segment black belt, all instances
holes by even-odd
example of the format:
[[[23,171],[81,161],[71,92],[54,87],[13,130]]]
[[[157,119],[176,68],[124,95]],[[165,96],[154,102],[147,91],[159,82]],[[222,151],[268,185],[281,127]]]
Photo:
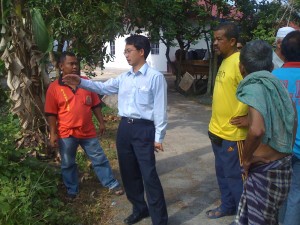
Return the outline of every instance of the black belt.
[[[122,117],[121,120],[128,122],[126,123],[135,124],[139,124],[137,123],[142,124],[153,124],[153,121],[144,119],[139,119],[126,117]]]

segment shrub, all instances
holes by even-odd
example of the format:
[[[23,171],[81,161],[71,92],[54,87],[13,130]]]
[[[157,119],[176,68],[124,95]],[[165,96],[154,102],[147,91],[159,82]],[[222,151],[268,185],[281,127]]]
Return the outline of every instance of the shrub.
[[[65,204],[58,197],[58,192],[57,188],[60,177],[57,168],[26,155],[29,149],[20,149],[16,150],[15,145],[15,140],[19,135],[19,122],[17,118],[8,113],[8,106],[6,105],[0,109],[0,224],[75,224],[76,218]]]

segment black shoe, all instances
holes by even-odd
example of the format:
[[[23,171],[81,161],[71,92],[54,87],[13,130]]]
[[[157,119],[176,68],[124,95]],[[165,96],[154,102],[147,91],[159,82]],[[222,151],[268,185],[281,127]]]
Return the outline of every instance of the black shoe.
[[[145,212],[147,213],[139,214],[132,214],[125,219],[124,222],[125,224],[130,225],[134,224],[147,217],[149,217],[149,212]]]

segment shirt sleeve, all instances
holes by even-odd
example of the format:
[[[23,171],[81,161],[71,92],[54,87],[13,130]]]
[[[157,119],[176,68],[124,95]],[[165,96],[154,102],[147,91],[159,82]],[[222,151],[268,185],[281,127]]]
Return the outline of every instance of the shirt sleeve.
[[[58,112],[58,107],[56,99],[54,92],[55,89],[53,84],[51,84],[48,89],[46,94],[45,105],[44,109],[46,114],[57,114]]]
[[[116,78],[112,78],[105,82],[98,81],[94,81],[88,80],[81,78],[81,83],[80,81],[79,87],[93,92],[97,93],[101,95],[108,95],[117,94],[119,89],[120,76]]]
[[[101,102],[100,98],[99,98],[98,94],[97,94],[93,92],[91,92],[92,102],[93,103],[92,106],[93,107],[100,104]]]
[[[154,78],[155,79],[153,84],[154,102],[154,109],[153,107],[154,112],[154,116],[155,134],[155,142],[162,143],[166,133],[167,123],[167,84],[165,79],[163,75],[159,75]]]

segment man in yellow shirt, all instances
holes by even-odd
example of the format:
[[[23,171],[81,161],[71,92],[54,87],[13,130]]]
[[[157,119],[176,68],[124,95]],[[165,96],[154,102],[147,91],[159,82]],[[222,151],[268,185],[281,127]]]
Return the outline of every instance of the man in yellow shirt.
[[[237,49],[238,29],[235,24],[229,22],[225,22],[218,25],[214,32],[214,47],[215,53],[222,56],[223,60],[221,64],[216,77],[213,96],[212,113],[208,131],[215,157],[215,164],[216,174],[221,195],[221,205],[206,212],[208,218],[214,219],[229,215],[232,215],[236,213],[241,195],[243,190],[243,183],[242,179],[240,155],[242,154],[243,142],[245,140],[247,131],[247,119],[248,107],[237,100],[236,95],[237,86],[243,78],[242,77],[239,70],[239,53]]]

